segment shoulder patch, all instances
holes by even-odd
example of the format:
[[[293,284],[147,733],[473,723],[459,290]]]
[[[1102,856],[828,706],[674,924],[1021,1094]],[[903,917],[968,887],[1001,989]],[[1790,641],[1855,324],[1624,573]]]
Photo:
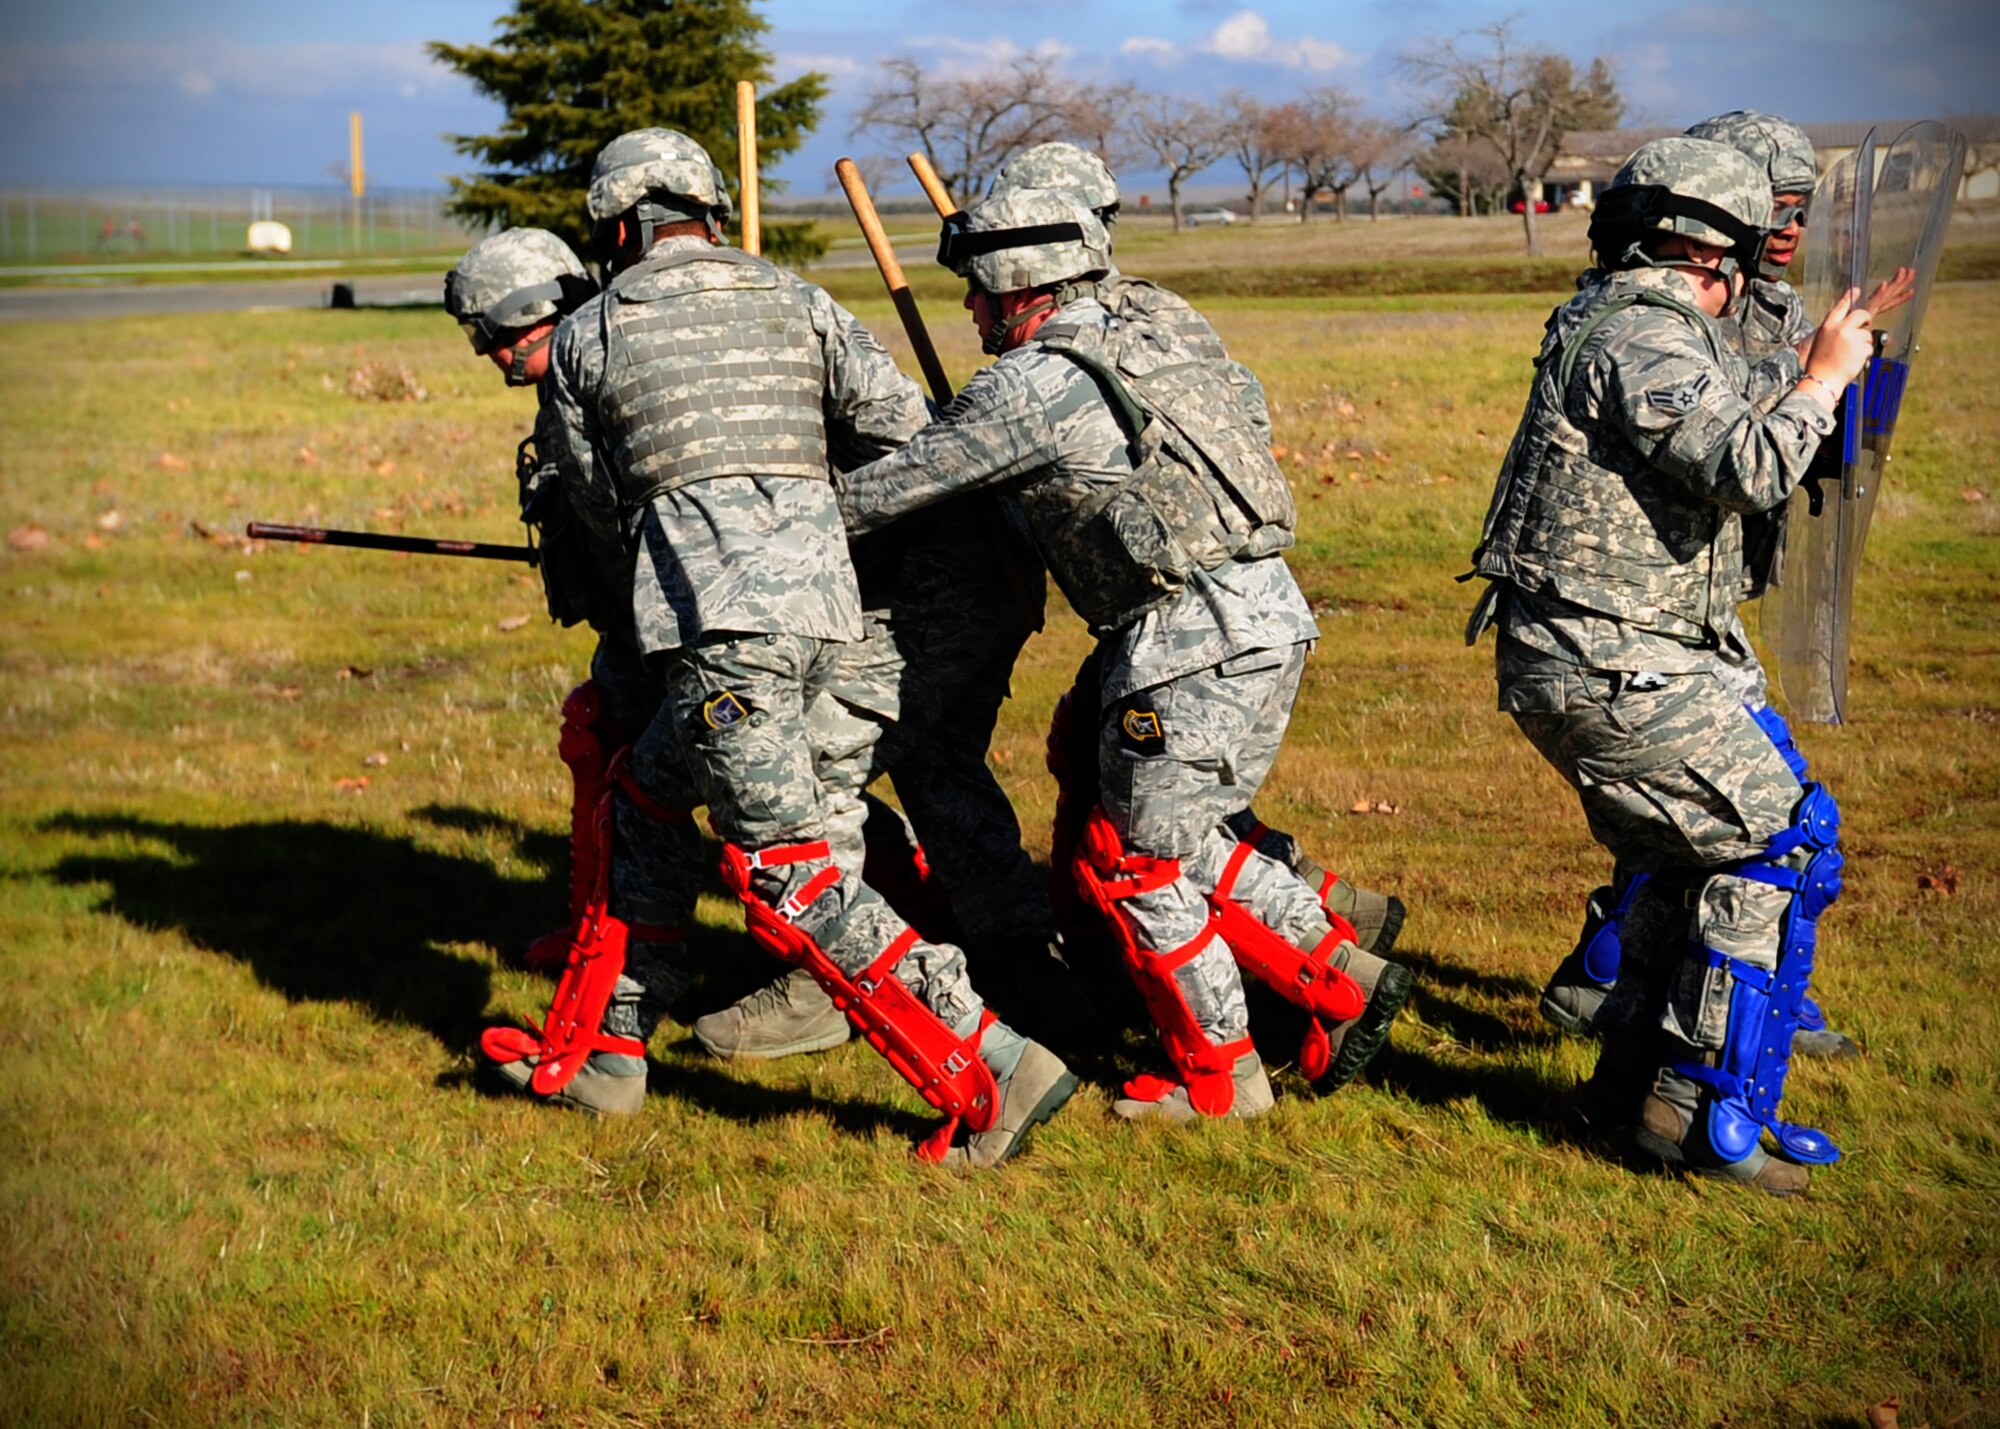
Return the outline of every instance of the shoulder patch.
[[[724,690],[704,701],[702,708],[703,719],[709,729],[722,729],[732,726],[746,718],[750,712],[748,706],[732,692]]]
[[[1654,409],[1673,416],[1688,416],[1697,410],[1712,381],[1713,373],[1703,372],[1692,379],[1673,388],[1651,390],[1646,395],[1647,405]]]
[[[1129,707],[1120,714],[1119,725],[1122,746],[1134,752],[1145,754],[1158,752],[1163,745],[1164,730],[1156,710]]]

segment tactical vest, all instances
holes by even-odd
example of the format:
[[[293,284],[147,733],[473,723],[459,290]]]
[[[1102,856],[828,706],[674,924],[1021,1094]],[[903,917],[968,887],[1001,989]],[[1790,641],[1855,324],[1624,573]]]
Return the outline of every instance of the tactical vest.
[[[689,246],[636,265],[615,277],[604,298],[605,371],[598,404],[623,502],[629,511],[665,491],[724,476],[774,476],[830,480],[823,410],[825,375],[823,351],[802,286],[763,260],[730,248]]]
[[[1199,358],[1228,361],[1226,350],[1211,324],[1178,295],[1147,280],[1117,273],[1099,282],[1104,307],[1123,321],[1157,324],[1166,328]]]
[[[1109,329],[1057,320],[1039,330],[1036,345],[1077,364],[1097,382],[1129,438],[1131,475],[1112,485],[1060,470],[1023,490],[1020,499],[1055,578],[1078,613],[1099,633],[1123,628],[1182,589],[1194,571],[1213,569],[1230,559],[1264,556],[1292,545],[1296,516],[1288,483],[1217,364],[1196,359],[1186,346],[1134,325],[1115,324]]]
[[[1568,413],[1575,372],[1608,341],[1607,320],[1635,304],[1670,308],[1695,323],[1731,383],[1741,386],[1741,358],[1723,345],[1713,321],[1692,304],[1611,275],[1556,310],[1547,326],[1531,396],[1500,472],[1474,562],[1474,574],[1560,599],[1694,645],[1713,644],[1715,624],[1737,599],[1742,574],[1740,526],[1732,513],[1701,499],[1655,468],[1617,430],[1577,426]],[[1467,637],[1476,638],[1491,600],[1483,601]]]

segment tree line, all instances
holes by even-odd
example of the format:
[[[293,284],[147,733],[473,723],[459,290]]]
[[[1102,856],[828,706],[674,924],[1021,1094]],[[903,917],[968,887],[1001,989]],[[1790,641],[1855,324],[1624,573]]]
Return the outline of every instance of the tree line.
[[[1309,220],[1323,197],[1342,220],[1352,195],[1365,196],[1371,219],[1401,174],[1412,171],[1463,215],[1495,211],[1510,194],[1536,195],[1566,134],[1617,125],[1625,110],[1608,63],[1599,57],[1580,68],[1564,55],[1518,43],[1512,19],[1423,45],[1397,62],[1417,101],[1397,118],[1370,114],[1355,93],[1326,84],[1277,102],[1237,89],[1214,101],[1069,78],[1051,56],[1031,52],[970,75],[934,75],[911,55],[884,59],[862,97],[854,132],[881,141],[899,156],[862,165],[875,187],[900,170],[900,154],[922,151],[961,205],[980,195],[1010,158],[1036,143],[1064,138],[1094,150],[1113,168],[1163,172],[1175,230],[1184,224],[1184,188],[1195,175],[1229,162],[1241,169],[1253,224],[1277,190]],[[829,81],[815,72],[773,88],[766,23],[748,0],[515,0],[492,45],[432,44],[430,52],[504,107],[498,133],[453,138],[478,170],[452,180],[452,211],[474,223],[545,226],[582,249],[588,235],[582,201],[594,155],[617,134],[653,124],[678,128],[703,143],[734,182],[736,145],[730,97],[739,78],[758,83],[759,158],[774,161],[795,150],[820,120]],[[808,262],[822,248],[805,224],[765,226],[766,251],[781,262]],[[1522,220],[1529,253],[1536,252],[1535,205],[1526,201]]]

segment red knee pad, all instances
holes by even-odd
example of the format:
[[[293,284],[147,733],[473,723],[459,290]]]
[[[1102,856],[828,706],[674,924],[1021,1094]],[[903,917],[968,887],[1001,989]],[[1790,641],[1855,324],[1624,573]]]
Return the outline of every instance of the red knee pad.
[[[974,1133],[989,1130],[997,1120],[1000,1098],[994,1076],[977,1054],[980,1035],[994,1019],[989,1011],[971,1038],[961,1039],[894,976],[893,970],[919,939],[916,929],[906,927],[865,970],[851,979],[794,920],[842,877],[839,868],[830,862],[775,909],[756,894],[749,881],[755,869],[831,858],[824,840],[747,852],[734,844],[723,845],[722,879],[744,904],[748,931],[753,941],[776,957],[808,971],[857,1030],[928,1103],[946,1115],[948,1121],[918,1149],[931,1162],[941,1158],[960,1122]]]

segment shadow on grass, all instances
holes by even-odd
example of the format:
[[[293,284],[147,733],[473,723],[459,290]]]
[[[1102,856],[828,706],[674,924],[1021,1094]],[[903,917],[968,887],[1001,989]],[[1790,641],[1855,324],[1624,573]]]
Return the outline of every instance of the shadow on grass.
[[[180,930],[192,943],[248,965],[262,983],[294,1001],[347,1002],[382,1020],[421,1027],[453,1051],[468,1051],[477,1040],[490,992],[490,969],[479,959],[444,951],[438,945],[468,943],[510,949],[547,921],[552,900],[548,881],[504,877],[484,860],[444,854],[377,829],[284,819],[219,827],[126,816],[64,813],[43,821],[46,830],[143,846],[69,855],[50,869],[49,877],[70,885],[107,884],[111,890],[101,907],[140,928]]]

